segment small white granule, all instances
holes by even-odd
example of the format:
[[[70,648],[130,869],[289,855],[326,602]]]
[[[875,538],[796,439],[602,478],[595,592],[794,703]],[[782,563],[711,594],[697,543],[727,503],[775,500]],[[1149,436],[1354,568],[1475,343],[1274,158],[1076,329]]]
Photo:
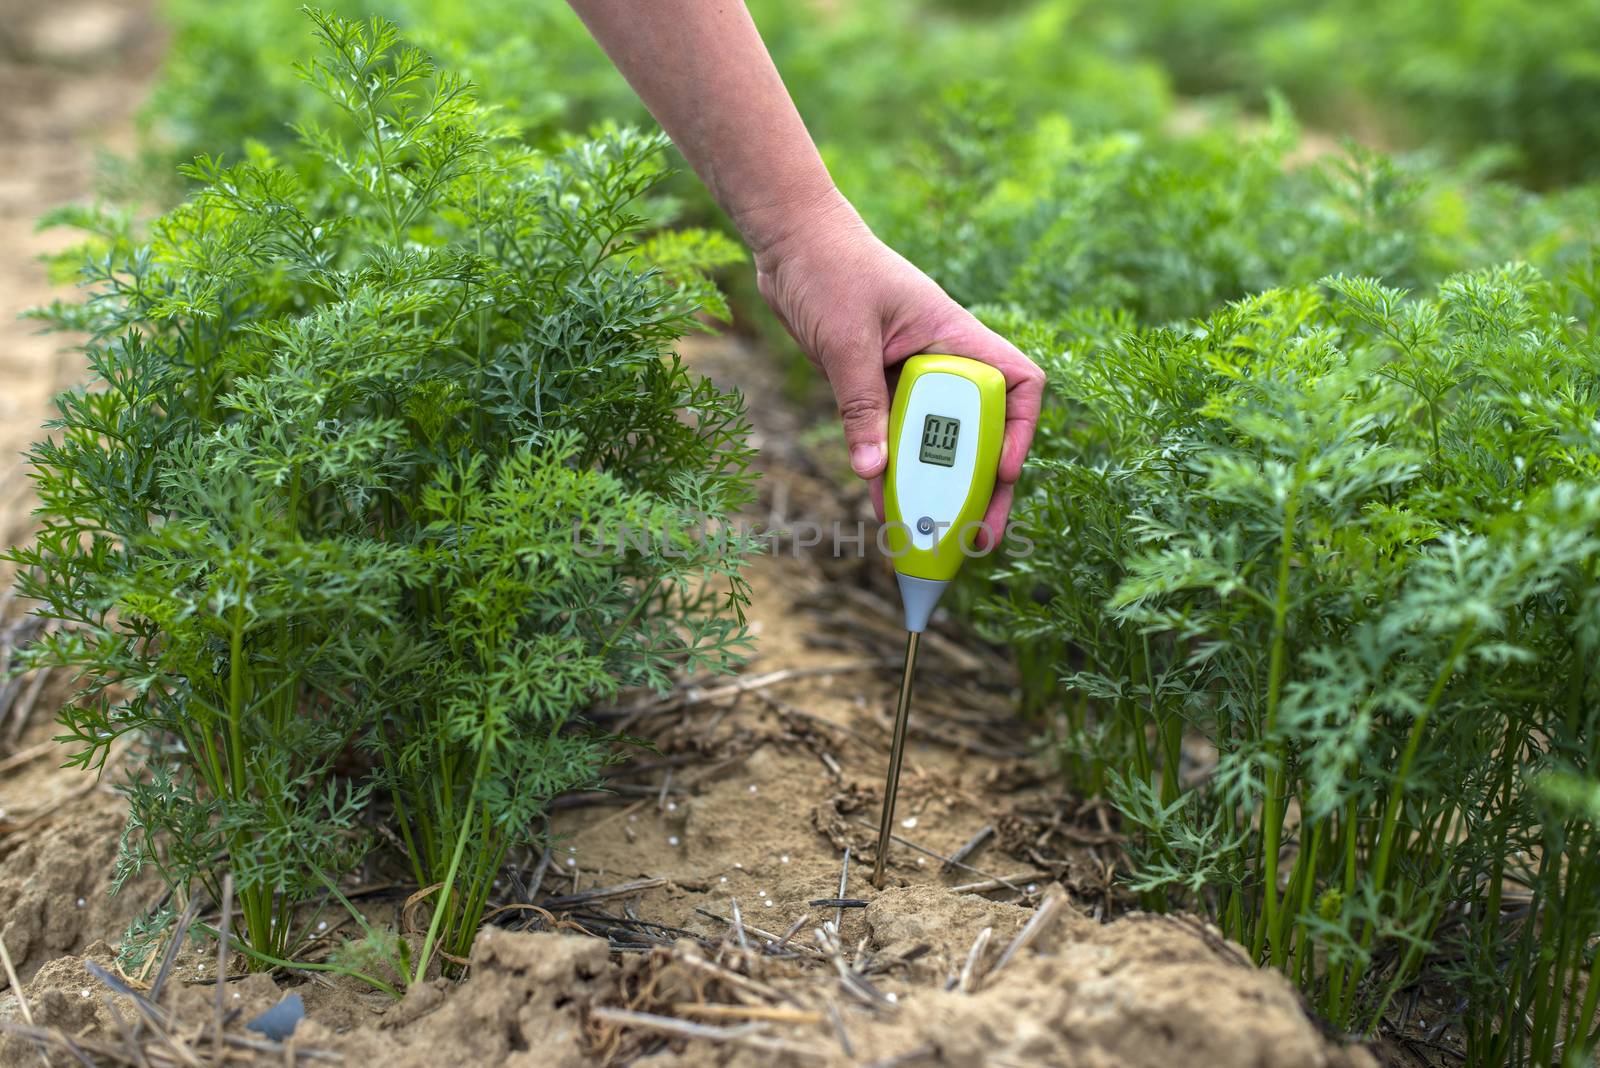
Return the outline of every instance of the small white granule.
[[[677,846],[680,844],[680,840],[678,836],[671,836],[667,839],[670,846]]]
[[[902,827],[908,829],[915,828],[918,822],[916,817],[912,816],[902,820]]]

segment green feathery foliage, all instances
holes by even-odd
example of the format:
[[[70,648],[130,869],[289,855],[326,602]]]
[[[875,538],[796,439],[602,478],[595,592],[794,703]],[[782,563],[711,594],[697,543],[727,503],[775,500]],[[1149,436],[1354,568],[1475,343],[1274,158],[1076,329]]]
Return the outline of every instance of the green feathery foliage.
[[[1278,101],[1270,121],[1249,127],[1218,115],[1212,125],[1188,133],[1092,132],[1059,113],[1031,119],[999,93],[951,91],[934,106],[928,134],[908,137],[900,151],[852,154],[838,160],[834,168],[876,230],[964,304],[1052,318],[1080,308],[1118,308],[1143,325],[1165,325],[1208,314],[1225,302],[1270,288],[1308,284],[1334,273],[1374,276],[1401,285],[1433,285],[1454,272],[1516,259],[1557,267],[1584,256],[1600,234],[1594,189],[1541,196],[1396,159],[1352,145],[1314,159],[1292,114]]]
[[[1360,128],[1408,144],[1439,145],[1461,155],[1494,153],[1518,175],[1538,187],[1600,177],[1600,5],[1593,0],[1245,0],[1134,0],[1096,12],[1090,32],[1161,61],[1184,93],[1284,91],[1319,124]]]
[[[1454,276],[1423,297],[1350,276],[1249,298],[1182,329],[1123,331],[1109,318],[1013,325],[1048,368],[1056,399],[1039,434],[1034,489],[1020,509],[1038,549],[1003,572],[1013,596],[990,616],[1022,649],[1035,709],[1051,727],[1065,771],[1090,791],[1110,791],[1134,840],[1131,883],[1152,907],[1201,907],[1258,956],[1294,976],[1337,1027],[1370,1029],[1425,965],[1461,986],[1474,1064],[1551,1063],[1552,1051],[1592,1048],[1596,991],[1593,941],[1600,932],[1600,828],[1583,785],[1600,771],[1600,369],[1600,265],[1551,280],[1522,265]],[[1183,740],[1205,739],[1215,759],[1194,764]]]
[[[22,592],[62,624],[28,653],[27,665],[68,667],[84,679],[80,695],[61,714],[74,764],[97,768],[120,738],[148,748],[148,766],[125,785],[132,807],[121,876],[152,864],[174,889],[218,895],[223,872],[234,873],[250,952],[265,963],[294,955],[307,922],[302,903],[331,889],[368,852],[372,816],[391,820],[435,909],[416,978],[436,947],[466,955],[506,849],[530,839],[551,796],[593,782],[613,740],[579,721],[583,706],[630,686],[664,686],[675,671],[727,669],[744,647],[741,545],[695,536],[695,522],[727,516],[751,497],[742,400],[685,371],[670,346],[722,300],[705,273],[740,253],[714,233],[663,234],[640,243],[661,169],[662,138],[615,130],[541,156],[387,25],[312,15],[323,52],[301,72],[331,103],[325,124],[302,123],[297,146],[228,166],[204,156],[185,170],[198,189],[135,241],[122,221],[100,219],[85,304],[59,304],[44,316],[58,328],[88,331],[89,385],[60,396],[51,436],[33,447],[42,527],[34,545],[14,550]],[[585,546],[573,535],[577,527],[646,531],[651,536]]]

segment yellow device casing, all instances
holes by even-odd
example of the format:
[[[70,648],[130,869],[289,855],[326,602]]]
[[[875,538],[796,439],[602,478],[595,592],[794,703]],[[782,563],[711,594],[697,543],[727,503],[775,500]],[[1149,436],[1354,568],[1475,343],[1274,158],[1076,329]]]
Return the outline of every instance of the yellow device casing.
[[[1002,373],[993,367],[969,358],[938,353],[912,356],[904,362],[891,409],[884,494],[887,528],[884,538],[897,573],[924,580],[950,581],[972,548],[978,525],[992,497],[1003,437],[1006,386]],[[951,386],[929,376],[952,375],[971,383],[977,390],[976,452],[961,501],[955,501],[960,489],[939,492],[946,495],[936,506],[944,517],[954,516],[931,548],[919,547],[911,536],[912,528],[924,515],[908,515],[903,508],[901,484],[911,485],[909,465],[919,464],[919,450],[908,448],[909,455],[902,455],[902,438],[908,411],[921,383],[924,390]],[[918,502],[906,501],[905,508],[915,508]],[[963,425],[960,432],[964,435],[972,431]],[[923,500],[919,513],[928,510]],[[970,419],[970,407],[963,412]]]

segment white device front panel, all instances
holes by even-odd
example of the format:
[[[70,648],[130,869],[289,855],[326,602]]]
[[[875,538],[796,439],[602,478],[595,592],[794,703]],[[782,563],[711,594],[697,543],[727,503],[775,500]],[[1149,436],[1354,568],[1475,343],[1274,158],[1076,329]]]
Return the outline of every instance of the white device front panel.
[[[973,482],[979,435],[980,393],[976,383],[958,375],[936,372],[920,376],[914,383],[906,406],[895,454],[895,485],[902,520],[909,528],[911,544],[918,549],[932,550],[942,538],[951,536],[953,524],[965,502]],[[960,420],[953,465],[946,467],[919,460],[925,424],[929,415]],[[931,519],[935,525],[931,532],[919,529],[919,519]]]

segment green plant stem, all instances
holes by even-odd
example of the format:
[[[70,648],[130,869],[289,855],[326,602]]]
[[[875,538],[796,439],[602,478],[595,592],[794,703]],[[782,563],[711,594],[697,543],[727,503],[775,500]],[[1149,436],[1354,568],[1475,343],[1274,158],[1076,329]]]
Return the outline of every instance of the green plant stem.
[[[449,867],[436,899],[433,913],[419,958],[416,972],[410,981],[414,987],[422,981],[432,953],[434,944],[448,908],[455,880],[470,835],[468,826],[458,824],[456,830],[456,840]],[[467,800],[469,808],[474,802],[483,777],[490,761],[492,746],[486,738],[480,744],[479,757]]]
[[[1526,1024],[1533,1012],[1532,1003],[1537,997],[1542,968],[1539,963],[1542,944],[1536,919],[1543,914],[1553,858],[1551,852],[1547,850],[1541,853],[1537,871],[1531,881],[1532,893],[1527,912],[1528,920],[1522,923],[1516,949],[1510,958],[1519,965],[1514,968],[1505,1003],[1508,1009],[1502,1033],[1505,1039],[1507,1055],[1518,1064],[1527,1060],[1521,1049],[1528,1035]]]
[[[1266,945],[1275,938],[1278,930],[1278,867],[1283,815],[1281,811],[1285,754],[1283,744],[1277,736],[1277,721],[1285,670],[1290,590],[1291,563],[1299,495],[1292,490],[1285,504],[1278,560],[1277,585],[1273,605],[1273,623],[1263,736],[1271,761],[1262,818],[1263,844],[1262,848],[1264,909],[1252,943],[1252,956],[1260,961],[1264,947],[1276,954],[1276,947]]]
[[[244,650],[244,589],[236,590],[238,600],[230,614],[228,740],[229,758],[228,797],[243,799],[250,794],[243,739],[245,707]],[[287,934],[274,921],[272,887],[246,884],[240,886],[238,894],[250,943],[254,947],[281,949]],[[236,836],[229,844],[230,853],[240,856],[248,855],[249,843]]]
[[[1357,877],[1357,857],[1359,845],[1359,822],[1357,798],[1353,795],[1348,799],[1340,830],[1344,842],[1342,892],[1343,909],[1348,910],[1355,892]],[[1342,960],[1331,967],[1325,993],[1325,1014],[1338,1028],[1347,1029],[1349,1007],[1347,1003],[1345,979],[1353,964]]]
[[[1164,759],[1161,800],[1163,804],[1168,805],[1175,801],[1181,792],[1180,775],[1184,721],[1178,713],[1168,712],[1162,730],[1164,737]]]
[[[293,961],[260,950],[230,937],[230,943],[235,950],[263,964],[293,971],[322,972],[345,975],[366,983],[398,1000],[403,994],[392,985],[366,973],[342,965]],[[197,925],[219,940],[222,933],[214,927],[203,923]]]
[[[1498,795],[1500,802],[1493,859],[1490,870],[1483,927],[1484,935],[1480,950],[1485,960],[1491,960],[1495,954],[1501,938],[1501,910],[1510,823],[1511,792],[1516,755],[1520,747],[1515,719],[1508,719],[1501,743]],[[1469,1024],[1469,1033],[1481,1030],[1480,1044],[1492,1049],[1495,1044],[1492,1039],[1493,1030],[1489,1017]]]
[[[1470,625],[1464,625],[1458,633],[1447,656],[1438,673],[1425,703],[1412,725],[1386,803],[1381,827],[1375,849],[1372,878],[1375,893],[1381,896],[1387,888],[1388,871],[1397,834],[1398,822],[1406,784],[1432,714],[1438,707],[1457,663],[1475,632]],[[1365,964],[1359,960],[1351,970],[1346,1002],[1353,1006],[1356,989],[1365,973]],[[1369,950],[1375,935],[1375,927],[1370,922],[1364,926],[1360,944],[1363,951]]]
[[[1578,882],[1566,899],[1575,903],[1579,913],[1576,925],[1576,937],[1572,938],[1570,969],[1574,977],[1567,1000],[1564,1045],[1571,1048],[1583,1041],[1586,1024],[1594,1019],[1595,999],[1600,998],[1600,991],[1595,988],[1593,964],[1586,974],[1583,959],[1593,921],[1592,902],[1597,891],[1596,881],[1600,858],[1596,837],[1592,831],[1588,834],[1589,846],[1581,855],[1573,857],[1571,862],[1578,872]],[[1595,960],[1600,963],[1600,946],[1595,949]],[[1577,981],[1580,976],[1584,978],[1581,984]]]
[[[407,858],[412,867],[412,871],[419,887],[426,885],[426,875],[423,869],[423,858],[419,852],[411,827],[412,820],[409,815],[404,801],[403,792],[396,787],[390,791],[396,815],[396,819],[406,848]]]
[[[247,787],[242,730],[244,696],[243,607],[240,603],[232,611],[230,623],[230,647],[228,734],[229,755],[229,787],[231,796],[238,799],[246,795]]]
[[[1600,1009],[1600,950],[1596,950],[1586,977],[1584,993],[1580,1010],[1570,1018],[1566,1043],[1569,1049],[1581,1040],[1583,1047],[1579,1052],[1585,1056],[1592,1056],[1594,1048],[1600,1041],[1600,1026],[1586,1034],[1590,1025],[1596,1018],[1597,1009]]]
[[[1408,982],[1418,966],[1440,918],[1439,905],[1448,882],[1449,868],[1444,866],[1435,878],[1425,909],[1421,914],[1432,917],[1433,921],[1421,940],[1409,943],[1403,956],[1391,976],[1366,1026],[1366,1033],[1372,1033],[1376,1030],[1395,994]]]
[[[1564,858],[1555,877],[1564,885],[1561,892],[1547,904],[1540,922],[1541,960],[1551,960],[1554,969],[1548,982],[1542,983],[1535,1003],[1532,1056],[1536,1062],[1550,1062],[1561,1030],[1561,1014],[1570,976],[1581,968],[1581,955],[1588,931],[1579,928],[1576,915],[1585,910],[1592,894],[1592,866],[1584,864],[1586,830],[1582,823],[1572,823],[1564,841],[1553,839],[1547,831],[1546,848],[1558,852]]]
[[[1324,833],[1323,823],[1319,822],[1313,827],[1310,845],[1303,848],[1297,856],[1291,878],[1291,892],[1299,894],[1298,910],[1284,912],[1284,926],[1277,944],[1286,949],[1293,942],[1295,959],[1289,971],[1291,977],[1298,977],[1302,971],[1309,935],[1303,928],[1296,937],[1294,920],[1310,911],[1316,879],[1317,862]],[[1302,837],[1305,825],[1304,820],[1305,806],[1302,801]],[[1284,961],[1278,961],[1276,965],[1282,967]]]

